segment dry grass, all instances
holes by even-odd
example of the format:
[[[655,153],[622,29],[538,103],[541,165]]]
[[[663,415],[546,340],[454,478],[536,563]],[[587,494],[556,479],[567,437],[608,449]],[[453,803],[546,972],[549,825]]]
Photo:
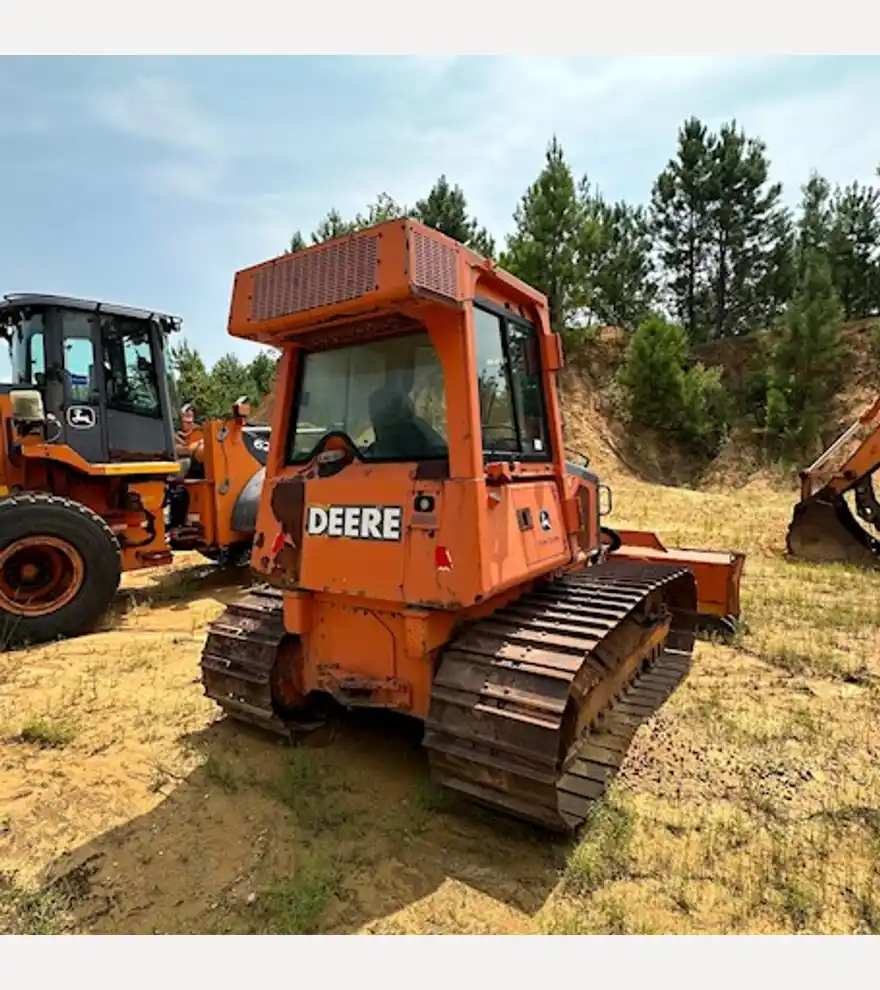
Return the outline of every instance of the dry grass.
[[[880,766],[877,728],[880,709],[880,575],[791,564],[781,554],[793,495],[759,483],[725,495],[651,486],[616,477],[614,524],[655,529],[669,545],[737,547],[749,552],[742,594],[746,620],[734,645],[699,643],[693,672],[661,711],[639,731],[623,772],[577,843],[567,844],[495,814],[479,811],[430,785],[417,729],[369,714],[341,718],[293,749],[219,720],[200,689],[197,666],[204,624],[236,590],[203,578],[200,559],[182,560],[174,572],[137,578],[111,629],[77,641],[0,655],[0,931],[513,933],[650,932],[880,932]]]

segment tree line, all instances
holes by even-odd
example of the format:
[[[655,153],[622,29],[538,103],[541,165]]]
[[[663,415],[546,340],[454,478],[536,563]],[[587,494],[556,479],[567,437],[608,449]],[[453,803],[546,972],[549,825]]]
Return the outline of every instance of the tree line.
[[[267,350],[259,351],[250,362],[242,362],[233,352],[224,355],[208,370],[198,351],[184,341],[171,348],[170,375],[174,401],[178,411],[185,403],[193,406],[197,419],[222,418],[230,414],[232,405],[240,396],[246,396],[254,413],[272,388],[277,354]]]
[[[332,208],[308,238],[312,245],[389,219],[410,216],[487,256],[547,295],[552,326],[565,337],[568,352],[586,345],[597,326],[614,325],[631,332],[627,362],[620,375],[634,419],[672,432],[711,453],[718,447],[734,414],[749,414],[767,450],[775,456],[799,456],[816,443],[828,402],[839,386],[842,363],[839,324],[880,313],[880,189],[857,182],[834,186],[813,170],[794,209],[784,203],[782,184],[773,180],[767,145],[731,121],[714,130],[693,116],[679,126],[674,153],[656,177],[644,204],[608,200],[585,174],[577,176],[556,136],[547,145],[542,169],[514,207],[512,229],[501,248],[470,210],[464,191],[442,174],[424,198],[407,207],[385,192],[352,219]],[[754,335],[757,360],[747,395],[748,409],[734,409],[717,370],[694,361],[691,349],[716,339]],[[216,386],[247,374],[224,357]],[[205,380],[195,351],[187,354],[190,379]],[[306,237],[297,229],[285,250],[292,252],[306,247]]]

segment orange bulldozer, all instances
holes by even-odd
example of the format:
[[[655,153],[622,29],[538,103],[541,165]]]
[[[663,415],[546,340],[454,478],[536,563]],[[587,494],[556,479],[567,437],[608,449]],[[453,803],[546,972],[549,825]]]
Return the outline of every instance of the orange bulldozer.
[[[556,377],[564,362],[560,339],[550,328],[546,297],[457,242],[410,220],[395,220],[239,271],[234,282],[228,332],[280,348],[267,472],[257,517],[251,566],[268,587],[251,589],[210,625],[201,660],[204,689],[231,717],[285,735],[308,722],[314,699],[329,695],[344,706],[388,707],[422,720],[433,779],[474,800],[553,830],[575,830],[618,768],[637,726],[659,706],[689,669],[698,624],[713,619],[729,625],[739,617],[739,588],[744,558],[739,553],[666,549],[654,534],[614,533],[601,526],[600,481],[591,470],[566,460]]]

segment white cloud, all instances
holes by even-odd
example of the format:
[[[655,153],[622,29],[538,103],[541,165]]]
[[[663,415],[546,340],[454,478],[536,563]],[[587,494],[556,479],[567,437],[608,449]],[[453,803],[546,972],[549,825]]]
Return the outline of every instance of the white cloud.
[[[170,79],[157,76],[140,75],[91,91],[87,98],[87,106],[94,119],[108,127],[136,138],[178,151],[201,155],[222,154],[228,145],[221,126],[198,107],[190,94],[181,86]]]
[[[880,101],[880,72],[867,72],[865,62],[822,90],[820,74],[792,96],[776,96],[783,73],[778,62],[758,58],[652,57],[612,59],[505,58],[491,61],[465,94],[449,95],[450,83],[460,66],[451,66],[433,90],[420,95],[425,105],[440,103],[446,111],[441,123],[425,127],[418,112],[387,138],[391,153],[401,153],[396,166],[383,172],[384,161],[373,162],[372,177],[394,175],[393,191],[403,200],[420,195],[441,171],[462,185],[474,210],[497,236],[509,228],[515,203],[541,167],[547,140],[556,132],[576,173],[586,172],[610,195],[645,201],[653,180],[674,152],[677,130],[686,116],[697,115],[713,126],[735,117],[748,134],[766,140],[774,179],[784,182],[789,199],[797,199],[799,187],[814,166],[833,181],[870,180],[880,156],[880,135],[866,124],[865,109]]]
[[[85,94],[85,108],[92,121],[103,127],[154,148],[152,155],[145,154],[143,171],[156,189],[185,198],[211,200],[217,198],[229,164],[234,156],[235,143],[231,138],[226,127],[198,105],[192,96],[183,86],[168,78],[152,75],[137,75],[89,90]]]
[[[783,181],[792,200],[814,166],[834,182],[871,181],[880,156],[880,139],[864,113],[880,101],[880,74],[863,61],[824,86],[821,73],[787,95],[777,95],[789,72],[787,64],[757,58],[667,57],[623,58],[432,57],[340,60],[340,70],[352,92],[341,120],[331,112],[322,117],[321,90],[291,93],[289,114],[254,99],[246,114],[232,115],[217,100],[210,108],[174,79],[140,73],[88,94],[85,105],[92,121],[116,134],[143,143],[142,170],[154,190],[211,205],[200,224],[178,228],[163,249],[180,258],[181,271],[192,272],[193,293],[205,299],[205,323],[224,327],[233,271],[279,253],[296,226],[308,234],[331,206],[353,215],[382,190],[407,204],[424,195],[442,171],[465,189],[471,208],[501,241],[519,197],[541,168],[547,140],[556,132],[576,173],[587,172],[608,196],[645,200],[655,177],[675,150],[676,131],[686,116],[697,115],[713,126],[735,117],[748,134],[766,140],[775,178]]]

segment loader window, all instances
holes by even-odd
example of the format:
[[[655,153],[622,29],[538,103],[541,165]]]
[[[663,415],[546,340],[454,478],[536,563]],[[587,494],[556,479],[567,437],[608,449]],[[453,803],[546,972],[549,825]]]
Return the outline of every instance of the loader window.
[[[13,334],[13,353],[12,357],[15,383],[42,386],[45,382],[45,350],[43,316],[41,312],[22,320],[20,327]]]
[[[87,403],[97,390],[93,372],[95,357],[92,336],[93,328],[92,319],[89,313],[74,309],[68,310],[61,310],[64,371],[68,401],[72,403]]]
[[[519,438],[514,410],[500,317],[483,309],[474,308],[474,319],[478,383],[484,451],[495,453],[514,453],[519,451]]]
[[[550,455],[539,363],[536,331],[532,325],[517,317],[502,315],[475,305],[474,314],[478,382],[484,454],[490,457],[500,455],[530,460],[548,460]]]
[[[539,362],[537,333],[532,325],[520,320],[510,319],[505,321],[514,395],[514,399],[520,430],[523,455],[535,459],[549,459],[550,451]]]
[[[340,431],[349,436],[365,460],[378,461],[424,460],[447,457],[445,393],[442,367],[427,333],[418,333],[305,354],[296,401],[295,426],[289,449],[289,462],[296,463],[307,461],[320,440],[329,432]]]
[[[115,315],[102,316],[101,328],[103,363],[108,408],[154,418],[161,416],[157,379],[149,323],[142,320]]]

